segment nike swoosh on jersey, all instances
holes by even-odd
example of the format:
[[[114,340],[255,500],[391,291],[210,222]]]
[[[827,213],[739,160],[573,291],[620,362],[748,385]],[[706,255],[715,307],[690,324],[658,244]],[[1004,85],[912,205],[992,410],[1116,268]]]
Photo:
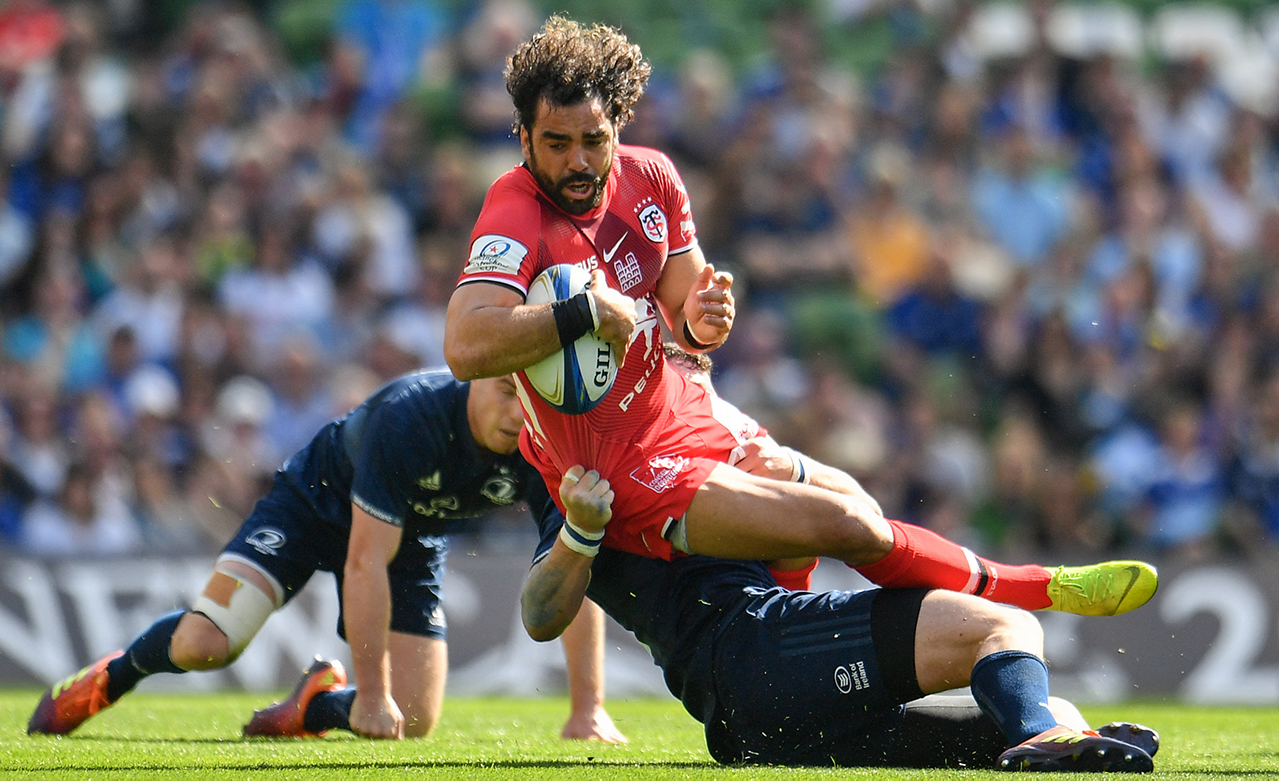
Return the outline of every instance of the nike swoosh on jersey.
[[[629,230],[616,242],[612,249],[604,253],[604,263],[610,263],[614,255],[619,248],[621,244],[629,234]]]

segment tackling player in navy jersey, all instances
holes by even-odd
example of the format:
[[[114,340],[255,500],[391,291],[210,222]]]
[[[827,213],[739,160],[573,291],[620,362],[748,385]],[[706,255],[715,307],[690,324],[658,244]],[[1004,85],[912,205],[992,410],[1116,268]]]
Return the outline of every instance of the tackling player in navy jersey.
[[[245,735],[302,736],[340,727],[374,739],[427,736],[440,716],[447,668],[446,628],[439,595],[449,535],[467,518],[526,499],[539,509],[548,497],[542,480],[517,452],[522,415],[513,382],[507,376],[461,384],[446,371],[423,371],[389,382],[348,414],[328,424],[277,472],[273,485],[217,559],[206,587],[191,609],[162,616],[122,652],[111,654],[46,691],[29,722],[28,733],[66,734],[125,694],[151,673],[219,669],[237,659],[270,615],[295,595],[318,569],[336,574],[341,608],[337,631],[350,645],[358,688],[347,688],[341,664],[317,660],[288,699],[255,714]],[[602,613],[590,611],[565,639],[573,710],[563,736],[624,741],[602,706]]]
[[[764,564],[695,555],[664,561],[600,546],[597,537],[610,520],[613,494],[607,480],[577,465],[566,472],[559,491],[569,521],[548,501],[539,521],[542,539],[521,597],[523,621],[531,637],[542,642],[559,636],[587,595],[649,648],[670,690],[704,727],[708,750],[715,760],[728,764],[954,767],[959,766],[1013,770],[1150,772],[1159,737],[1152,729],[1129,723],[1114,723],[1092,732],[1071,704],[1049,695],[1041,629],[1030,613],[967,594],[926,589],[878,589],[816,593],[779,588]],[[967,684],[973,695],[926,697]]]

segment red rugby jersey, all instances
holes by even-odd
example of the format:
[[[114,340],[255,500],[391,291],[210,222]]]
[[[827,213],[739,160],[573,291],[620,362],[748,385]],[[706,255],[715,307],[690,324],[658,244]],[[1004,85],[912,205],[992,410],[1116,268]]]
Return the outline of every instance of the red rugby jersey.
[[[484,282],[506,285],[525,295],[531,282],[544,268],[566,262],[588,270],[602,268],[611,287],[635,299],[640,317],[623,366],[608,394],[593,410],[578,416],[557,412],[538,396],[521,371],[517,376],[528,435],[561,472],[578,463],[606,472],[619,446],[642,441],[665,422],[684,380],[665,365],[657,304],[653,295],[668,256],[690,251],[697,243],[687,193],[673,163],[662,152],[642,147],[618,145],[600,206],[583,216],[568,215],[543,194],[531,173],[520,165],[492,184],[473,232],[469,259],[457,284]]]

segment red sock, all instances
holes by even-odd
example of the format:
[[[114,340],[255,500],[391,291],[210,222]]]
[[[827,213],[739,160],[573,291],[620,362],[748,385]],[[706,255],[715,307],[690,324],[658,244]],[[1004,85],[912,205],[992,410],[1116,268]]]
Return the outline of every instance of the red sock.
[[[998,563],[977,556],[967,549],[922,527],[889,519],[894,532],[894,549],[879,561],[855,568],[867,579],[883,587],[943,589],[981,596],[988,599],[1032,610],[1044,608],[1050,604],[1045,588],[1052,574],[1040,565],[1010,565]]]
[[[817,566],[818,560],[814,559],[807,566],[794,570],[778,570],[770,568],[770,572],[779,586],[794,591],[806,591],[811,589],[811,574]]]

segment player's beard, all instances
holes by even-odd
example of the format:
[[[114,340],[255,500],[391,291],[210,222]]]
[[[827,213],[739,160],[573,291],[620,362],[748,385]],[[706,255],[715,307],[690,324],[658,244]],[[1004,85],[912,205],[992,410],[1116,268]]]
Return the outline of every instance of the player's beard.
[[[529,154],[528,167],[543,192],[562,210],[575,216],[582,215],[598,207],[602,201],[604,193],[604,186],[611,169],[612,155],[598,177],[583,173],[570,174],[555,182],[540,167],[537,163],[535,154],[530,149]],[[583,200],[570,199],[565,195],[564,188],[579,183],[589,183],[593,185],[593,190],[590,198]]]

